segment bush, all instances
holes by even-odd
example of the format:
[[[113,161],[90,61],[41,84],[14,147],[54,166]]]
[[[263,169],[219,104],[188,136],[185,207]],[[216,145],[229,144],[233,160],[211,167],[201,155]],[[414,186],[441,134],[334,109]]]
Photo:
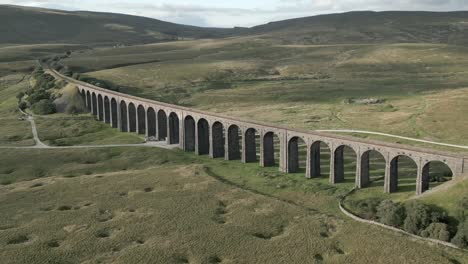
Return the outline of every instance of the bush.
[[[398,227],[402,226],[405,218],[405,211],[403,206],[390,200],[383,200],[377,208],[377,215],[379,222],[383,223],[383,224],[391,226]]]
[[[468,248],[468,221],[463,221],[465,222],[460,223],[458,227],[458,230],[456,234],[452,239],[451,242],[459,247],[464,248]]]
[[[27,103],[23,101],[24,102],[20,102],[18,105],[19,109],[24,110],[28,107]]]
[[[443,223],[431,223],[426,229],[421,232],[422,237],[426,237],[439,240],[448,242],[450,239],[450,231],[449,233],[447,224]]]
[[[56,112],[56,108],[52,101],[48,99],[43,99],[38,102],[34,104],[33,104],[31,108],[34,113],[41,115],[45,115],[52,114]]]
[[[419,235],[421,231],[425,229],[429,226],[432,221],[429,207],[428,206],[416,201],[411,201],[406,204],[405,207],[406,212],[406,216],[403,227],[404,227],[404,230],[410,233]]]
[[[19,92],[16,96],[16,97],[18,100],[18,102],[21,102],[22,98],[26,95],[25,94],[24,92]]]
[[[460,201],[459,200],[457,206],[458,208],[456,213],[457,219],[461,222],[465,222],[468,218],[468,196],[464,196]]]
[[[36,104],[37,103],[42,100],[48,99],[50,98],[50,94],[46,91],[41,89],[35,89],[28,91],[28,93],[29,96],[27,100],[29,101],[30,105]]]
[[[366,219],[376,219],[377,208],[381,202],[381,199],[369,198],[368,199],[362,200],[356,202],[352,202],[351,206],[355,208],[357,214],[362,217]]]

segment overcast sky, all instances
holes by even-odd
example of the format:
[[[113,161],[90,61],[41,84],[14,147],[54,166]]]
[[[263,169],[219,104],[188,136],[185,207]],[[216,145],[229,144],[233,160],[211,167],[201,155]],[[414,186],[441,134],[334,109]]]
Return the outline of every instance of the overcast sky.
[[[468,0],[314,0],[236,0],[230,1],[208,0],[89,0],[38,0],[34,1],[24,0],[0,0],[0,4],[11,4],[69,10],[83,10],[122,13],[156,18],[162,20],[178,23],[202,26],[219,27],[252,26],[269,22],[291,18],[309,16],[320,14],[362,10],[372,10],[376,11],[395,10],[453,11],[468,10]]]

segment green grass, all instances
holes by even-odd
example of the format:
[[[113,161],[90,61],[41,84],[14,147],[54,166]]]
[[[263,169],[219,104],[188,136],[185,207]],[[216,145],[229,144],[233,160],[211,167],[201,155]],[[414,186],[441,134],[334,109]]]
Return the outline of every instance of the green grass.
[[[35,144],[32,134],[31,130],[31,126],[29,122],[25,120],[21,121],[17,119],[0,119],[1,124],[0,129],[0,146],[10,146],[8,145],[17,146],[30,146]]]
[[[44,143],[57,146],[90,145],[121,144],[132,144],[143,143],[144,139],[141,135],[126,133],[121,133],[116,129],[111,128],[109,124],[95,121],[94,118],[87,115],[81,115],[74,118],[66,115],[58,114],[56,115],[36,118],[36,123],[39,137]]]
[[[217,260],[243,262],[281,262],[296,263],[313,262],[320,258],[327,262],[362,262],[369,257],[382,263],[392,263],[398,259],[419,263],[435,262],[439,263],[464,262],[468,256],[456,251],[439,248],[411,240],[391,232],[354,222],[339,213],[336,199],[350,188],[350,184],[329,186],[326,179],[306,180],[303,175],[278,173],[275,168],[261,169],[255,164],[244,165],[239,162],[215,160],[183,152],[144,148],[127,149],[125,148],[91,150],[8,150],[7,158],[21,157],[21,163],[4,161],[19,170],[29,163],[32,171],[41,168],[50,173],[44,177],[20,178],[25,172],[17,174],[11,184],[0,187],[0,207],[3,213],[0,217],[0,244],[3,249],[0,256],[4,263],[38,263],[50,261],[135,262],[177,263],[186,261],[204,263]],[[85,159],[99,156],[89,164]],[[91,173],[83,171],[87,165]],[[82,171],[73,170],[83,165]],[[68,173],[77,173],[72,178]],[[389,250],[380,250],[384,246]]]

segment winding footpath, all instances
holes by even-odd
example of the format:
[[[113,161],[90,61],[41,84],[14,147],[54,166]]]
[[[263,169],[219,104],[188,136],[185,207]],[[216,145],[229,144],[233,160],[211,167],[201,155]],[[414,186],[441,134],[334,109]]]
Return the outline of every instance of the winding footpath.
[[[390,134],[385,133],[368,131],[358,130],[350,130],[344,129],[342,130],[316,130],[316,132],[320,132],[341,133],[350,133],[365,134],[376,135],[394,138],[403,139],[405,140],[429,144],[442,146],[449,147],[464,149],[468,149],[468,146],[451,144],[435,142],[431,141],[413,138],[401,136]]]

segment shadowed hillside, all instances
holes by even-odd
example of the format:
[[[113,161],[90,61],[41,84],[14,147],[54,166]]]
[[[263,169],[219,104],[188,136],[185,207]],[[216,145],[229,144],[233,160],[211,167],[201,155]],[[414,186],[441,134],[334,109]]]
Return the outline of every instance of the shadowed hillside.
[[[280,21],[254,27],[249,30],[249,34],[264,34],[265,38],[279,40],[284,43],[305,44],[328,44],[357,43],[429,43],[464,44],[468,43],[468,12],[377,12],[365,11],[324,15]]]
[[[215,38],[244,35],[258,35],[277,44],[308,44],[413,43],[438,43],[462,45],[468,43],[468,12],[354,12],[307,17],[268,23],[251,28],[204,28],[171,23],[149,18],[118,14],[90,12],[73,12],[5,5],[0,5],[0,15],[2,19],[0,26],[0,43],[30,44],[35,43],[69,43],[93,45],[141,44],[186,39]]]
[[[0,43],[16,43],[21,44],[44,43],[53,43],[62,42],[66,43],[112,45],[121,44],[136,44],[192,38],[211,38],[223,36],[227,29],[203,28],[181,25],[148,18],[120,14],[87,12],[72,12],[35,8],[5,5],[0,5],[0,16],[3,20],[0,24]]]

